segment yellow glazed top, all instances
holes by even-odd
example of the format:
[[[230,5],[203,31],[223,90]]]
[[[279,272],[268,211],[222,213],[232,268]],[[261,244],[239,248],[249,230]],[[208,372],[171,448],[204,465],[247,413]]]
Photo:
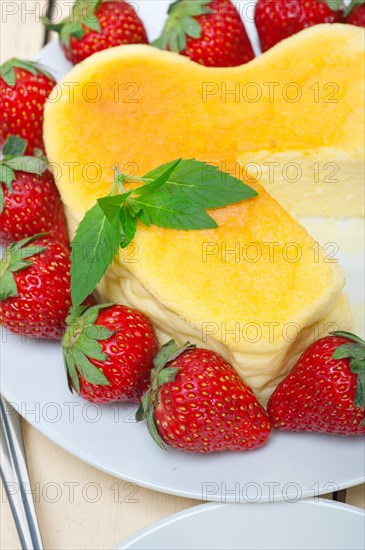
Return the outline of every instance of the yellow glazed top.
[[[218,163],[221,168],[243,177],[236,162],[243,150],[252,152],[253,162],[257,148],[320,148],[337,142],[343,149],[356,147],[364,124],[356,109],[358,99],[351,79],[343,78],[338,62],[350,69],[358,83],[363,57],[363,30],[349,25],[325,25],[311,28],[285,41],[245,66],[226,69],[209,69],[193,63],[184,57],[145,46],[123,46],[96,54],[76,67],[67,75],[45,108],[45,141],[49,160],[59,166],[55,170],[57,183],[69,217],[77,223],[96,199],[110,191],[114,165],[118,162],[122,171],[141,174],[154,167],[178,157],[198,159]],[[313,240],[259,184],[245,180],[259,191],[259,197],[211,213],[219,225],[218,229],[202,231],[177,231],[139,225],[133,250],[121,251],[119,260],[160,305],[199,329],[212,322],[228,331],[238,322],[242,326],[251,323],[253,339],[257,324],[262,329],[272,322],[281,324],[273,340],[269,329],[264,330],[256,349],[288,348],[283,331],[286,323],[297,323],[299,329],[311,326],[325,317],[336,307],[343,285],[343,274],[336,264],[326,263]],[[297,103],[282,99],[271,102],[270,88],[263,83],[282,82],[285,72],[285,83],[296,82],[307,99]],[[337,82],[340,100],[331,110],[323,107],[324,90],[319,90],[320,100],[314,102],[311,88],[317,82]],[[222,90],[243,89],[253,82],[261,90],[263,100],[249,103],[229,94],[223,99]],[[246,338],[234,343],[234,336],[227,335],[227,342],[242,350],[251,347]]]
[[[63,200],[78,218],[97,196],[109,191],[113,165],[118,161],[122,170],[143,172],[177,157],[191,158],[220,163],[220,168],[240,172],[236,161],[244,154],[252,150],[252,161],[255,162],[255,151],[302,149],[315,151],[323,147],[337,147],[360,155],[364,145],[363,100],[359,95],[359,82],[364,82],[364,30],[356,26],[335,24],[312,27],[284,41],[246,65],[233,68],[207,68],[194,63],[182,56],[143,45],[122,46],[97,53],[73,68],[54,93],[45,110],[45,139],[48,157],[59,164],[63,175],[57,180]],[[90,166],[94,162],[100,166],[101,172]]]

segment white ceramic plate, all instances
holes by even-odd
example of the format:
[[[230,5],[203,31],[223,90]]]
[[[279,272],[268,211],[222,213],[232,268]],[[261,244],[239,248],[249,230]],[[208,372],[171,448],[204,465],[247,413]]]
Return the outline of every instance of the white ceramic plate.
[[[365,444],[363,438],[343,438],[312,434],[294,434],[274,433],[265,447],[252,453],[229,453],[206,456],[193,456],[174,451],[167,453],[161,451],[150,438],[144,424],[136,424],[134,420],[134,408],[124,404],[100,407],[88,403],[68,392],[66,384],[60,345],[29,340],[25,342],[3,330],[1,336],[1,392],[26,419],[49,438],[74,455],[98,468],[116,476],[159,491],[200,499],[231,502],[246,501],[297,500],[355,485],[364,481]],[[306,220],[314,235],[323,243],[337,241],[339,248],[337,256],[347,272],[349,296],[361,317],[359,308],[364,301],[364,260],[360,235],[364,234],[360,221],[354,220],[342,223],[319,220]],[[136,2],[152,39],[159,32],[168,2],[164,1]],[[59,78],[70,69],[56,41],[42,50],[37,58]]]
[[[201,505],[174,515],[152,525],[123,542],[117,548],[121,550],[175,550],[191,548],[198,550],[235,550],[306,550],[310,549],[323,550],[363,550],[365,542],[365,512],[356,508],[329,501],[315,502],[310,499],[295,504],[279,503],[273,507],[269,504],[255,505],[209,504]]]

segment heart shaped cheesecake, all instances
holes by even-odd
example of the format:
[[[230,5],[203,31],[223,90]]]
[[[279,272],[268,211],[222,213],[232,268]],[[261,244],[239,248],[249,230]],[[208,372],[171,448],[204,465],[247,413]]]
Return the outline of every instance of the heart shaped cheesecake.
[[[339,203],[334,214],[341,215],[341,208],[360,216],[359,199],[353,197],[358,181],[346,182],[359,159],[361,133],[357,118],[362,107],[355,93],[359,86],[358,57],[360,31],[340,25],[324,26],[304,31],[245,66],[232,69],[208,69],[195,64],[183,57],[144,46],[123,46],[96,54],[73,69],[64,79],[47,104],[45,112],[45,142],[49,159],[54,165],[57,184],[64,202],[71,236],[89,208],[110,191],[116,162],[122,171],[140,175],[173,158],[195,158],[217,164],[224,171],[232,171],[259,193],[257,197],[209,212],[219,226],[215,229],[180,231],[139,223],[133,243],[119,254],[97,288],[104,300],[119,302],[141,310],[150,317],[162,342],[171,337],[182,343],[187,340],[212,349],[228,360],[264,403],[278,383],[289,371],[303,350],[312,342],[333,329],[351,329],[351,312],[343,294],[344,276],[339,266],[328,258],[312,237],[287,213],[291,206],[316,214],[321,202],[314,191],[302,195],[298,189],[310,184],[303,179],[296,188],[287,184],[281,206],[253,176],[252,169],[237,161],[247,154],[254,164],[266,150],[293,160],[293,151],[301,151],[302,158],[335,150],[344,167],[350,167],[344,182],[332,190]],[[334,77],[336,55],[336,72],[343,99],[331,111],[321,103],[315,103],[303,113],[300,104],[262,101],[249,105],[212,96],[213,103],[203,93],[205,83],[230,86],[235,83],[263,82],[275,77],[282,83],[303,74],[302,84]],[[338,68],[340,52],[342,65],[356,64],[352,79]],[[314,51],[330,41],[328,57],[324,57],[321,49]]]

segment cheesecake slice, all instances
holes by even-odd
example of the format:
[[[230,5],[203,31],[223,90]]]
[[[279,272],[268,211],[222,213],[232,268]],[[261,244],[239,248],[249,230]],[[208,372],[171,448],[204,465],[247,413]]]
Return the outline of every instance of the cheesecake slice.
[[[103,300],[120,302],[139,309],[151,318],[162,342],[173,337],[181,343],[187,340],[217,351],[229,361],[262,402],[266,401],[277,384],[289,371],[304,348],[330,330],[351,328],[351,312],[343,294],[344,276],[338,264],[326,256],[318,244],[248,172],[240,169],[239,176],[258,191],[258,197],[211,212],[219,227],[211,230],[193,231],[178,231],[139,224],[133,243],[119,254],[97,288]],[[246,117],[244,108],[234,103],[216,104],[214,108],[201,101],[201,84],[208,79],[221,79],[229,69],[205,69],[180,56],[143,46],[128,46],[100,52],[73,69],[66,77],[45,109],[45,140],[48,156],[54,167],[57,184],[64,202],[71,236],[87,210],[101,197],[110,191],[114,165],[118,162],[122,171],[141,174],[176,157],[194,157],[219,164],[226,172],[237,165],[237,160],[250,141],[257,143],[259,135],[265,142],[269,134],[268,127],[260,128],[263,119],[255,118],[256,123]],[[245,69],[241,68],[229,70],[236,79]],[[278,118],[288,126],[290,117],[283,114]],[[262,55],[251,67],[265,63]],[[128,90],[128,98],[114,94]],[[308,129],[314,122],[310,117]]]

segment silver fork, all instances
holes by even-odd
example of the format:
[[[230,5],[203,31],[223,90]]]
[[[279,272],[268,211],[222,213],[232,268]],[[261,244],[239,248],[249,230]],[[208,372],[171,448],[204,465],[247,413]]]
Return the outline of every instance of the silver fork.
[[[37,519],[33,500],[30,491],[30,483],[26,461],[21,424],[21,417],[9,403],[1,395],[0,402],[0,472],[8,498],[13,515],[19,537],[23,550],[43,550],[43,546]]]

